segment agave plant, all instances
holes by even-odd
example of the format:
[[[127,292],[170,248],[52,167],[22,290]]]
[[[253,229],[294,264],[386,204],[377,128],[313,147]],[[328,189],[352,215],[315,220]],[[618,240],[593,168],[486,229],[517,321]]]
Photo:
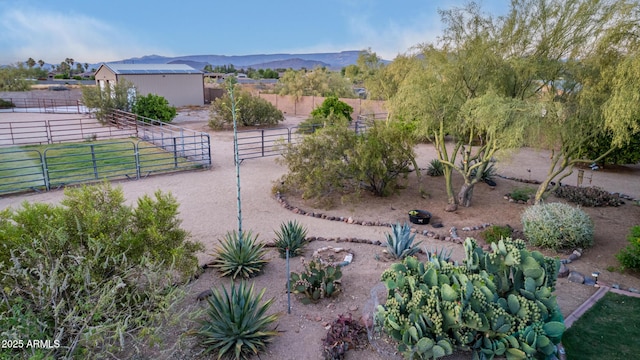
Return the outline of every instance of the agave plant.
[[[385,234],[387,239],[387,251],[393,256],[398,259],[404,259],[405,257],[413,255],[420,251],[418,245],[422,242],[419,242],[414,245],[413,244],[415,233],[411,233],[411,228],[406,222],[403,224],[398,223],[391,225],[392,233]]]
[[[290,257],[295,257],[301,254],[304,247],[308,242],[306,238],[307,230],[296,221],[289,221],[286,223],[281,223],[280,230],[275,232],[276,237],[275,241],[275,245],[281,257],[285,259],[287,247],[289,250]]]
[[[214,254],[214,259],[211,265],[220,271],[222,276],[230,276],[234,279],[239,276],[243,278],[248,278],[257,275],[268,261],[264,259],[266,252],[264,248],[264,244],[257,242],[257,234],[254,238],[251,231],[241,233],[240,236],[235,230],[232,232],[227,232],[224,238]]]
[[[253,285],[249,286],[243,281],[238,285],[231,283],[230,292],[222,286],[222,291],[216,288],[212,288],[212,295],[207,298],[209,308],[207,312],[208,318],[202,322],[202,326],[197,333],[204,339],[202,343],[205,347],[205,352],[217,351],[217,358],[249,359],[266,348],[267,344],[279,333],[275,330],[271,330],[267,328],[279,318],[278,314],[265,315],[275,298],[272,298],[260,305],[265,291],[264,287],[256,296]]]
[[[444,174],[444,166],[442,162],[438,159],[436,158],[437,159],[432,159],[428,166],[427,170],[427,174],[432,177],[443,176]]]

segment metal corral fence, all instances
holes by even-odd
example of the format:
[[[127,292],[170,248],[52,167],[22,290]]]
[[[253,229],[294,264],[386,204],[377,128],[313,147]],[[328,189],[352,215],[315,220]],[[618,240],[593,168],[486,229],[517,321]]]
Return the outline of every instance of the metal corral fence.
[[[136,137],[137,133],[136,127],[129,127],[105,126],[94,118],[86,117],[77,117],[73,118],[33,120],[23,119],[8,122],[0,121],[0,146],[53,144],[67,142],[75,142],[100,139],[108,139]]]
[[[135,141],[125,140],[80,144],[73,144],[34,146],[23,148],[0,148],[0,193],[4,194],[35,190],[35,191],[56,189],[67,185],[105,180],[130,179],[140,179],[155,173],[164,173],[205,167],[204,165],[179,156],[177,152],[168,152],[150,143],[140,140]]]
[[[31,98],[5,98],[4,100],[12,104],[11,106],[0,108],[0,112],[28,112],[51,113],[68,114],[73,113],[78,114],[90,112],[82,103],[80,100],[68,99],[53,99]]]
[[[127,112],[115,112],[107,119],[108,126],[104,126],[94,119],[67,119],[9,123],[1,124],[5,128],[0,128],[0,145],[8,145],[12,147],[0,147],[0,194],[36,190],[49,190],[70,184],[109,179],[139,179],[152,174],[211,167],[210,138],[208,134],[161,123],[151,119],[143,119]]]
[[[318,127],[314,126],[308,127],[295,126],[297,127],[238,131],[238,157],[240,161],[247,159],[281,155],[283,145],[288,144],[294,144],[298,142],[300,138],[306,134],[313,133]],[[359,116],[357,120],[353,121],[349,126],[358,134],[364,133],[372,121],[386,118],[386,114],[369,114]]]

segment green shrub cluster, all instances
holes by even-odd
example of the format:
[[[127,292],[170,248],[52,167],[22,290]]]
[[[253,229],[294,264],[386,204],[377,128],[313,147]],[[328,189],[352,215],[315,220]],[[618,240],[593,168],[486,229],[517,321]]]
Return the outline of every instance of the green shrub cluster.
[[[143,330],[153,328],[153,320],[163,315],[179,295],[173,284],[188,280],[199,270],[195,253],[202,250],[202,244],[186,241],[188,233],[179,227],[177,203],[172,196],[157,192],[154,197],[142,196],[135,208],[125,205],[122,190],[103,185],[67,189],[61,205],[25,202],[19,210],[5,210],[0,213],[0,335],[1,339],[55,339],[60,346],[42,350],[41,354],[0,349],[0,358],[27,358],[33,355],[56,358],[94,358],[97,354],[122,349]]]
[[[0,99],[0,109],[4,109],[11,108],[15,107],[15,104],[12,102],[8,100]]]
[[[170,105],[167,99],[159,95],[150,93],[145,96],[138,96],[135,101],[132,108],[132,112],[140,116],[154,120],[157,120],[165,123],[169,123],[177,116],[177,111],[175,107]]]
[[[268,101],[259,97],[252,95],[249,91],[234,90],[234,95],[236,102],[236,119],[239,126],[275,125],[284,120],[284,114]],[[228,92],[224,93],[223,97],[215,99],[211,104],[210,109],[209,126],[213,129],[219,129],[229,124],[233,124],[232,103]]]
[[[580,206],[593,207],[600,207],[611,206],[616,207],[622,205],[623,203],[619,196],[610,193],[604,190],[594,187],[578,187],[566,185],[557,188],[554,193],[557,197],[565,199]]]
[[[396,191],[398,178],[405,175],[410,171],[410,165],[415,166],[415,157],[413,149],[414,139],[407,129],[399,123],[373,123],[364,134],[357,134],[347,127],[347,122],[343,119],[340,123],[322,128],[305,137],[299,143],[286,145],[281,162],[288,167],[288,172],[283,178],[284,190],[289,189],[300,191],[305,199],[312,199],[328,202],[322,205],[329,205],[333,195],[349,195],[356,194],[363,189],[377,196],[386,196]]]
[[[386,303],[378,306],[375,319],[377,325],[398,342],[398,351],[407,359],[435,359],[452,354],[455,349],[472,350],[474,359],[491,359],[495,357],[505,357],[509,359],[550,359],[553,355],[565,329],[554,291],[560,263],[555,259],[544,257],[541,253],[527,251],[523,241],[507,239],[493,243],[491,252],[484,252],[473,239],[465,239],[465,259],[461,267],[433,256],[428,262],[422,262],[412,256],[390,266],[380,277],[388,289]]]
[[[555,250],[559,250],[591,247],[593,243],[594,224],[588,215],[582,210],[563,203],[546,203],[532,206],[526,209],[521,216],[524,234],[532,245]]]
[[[521,201],[526,202],[530,200],[535,193],[537,191],[533,188],[529,187],[516,187],[518,188],[514,188],[508,196],[512,199],[516,201]]]
[[[640,270],[640,226],[633,226],[630,230],[630,232],[627,238],[629,243],[626,248],[623,248],[616,256],[622,267],[624,269]]]
[[[488,243],[492,243],[497,242],[502,239],[511,238],[513,230],[510,226],[504,226],[494,225],[484,230],[480,235]]]

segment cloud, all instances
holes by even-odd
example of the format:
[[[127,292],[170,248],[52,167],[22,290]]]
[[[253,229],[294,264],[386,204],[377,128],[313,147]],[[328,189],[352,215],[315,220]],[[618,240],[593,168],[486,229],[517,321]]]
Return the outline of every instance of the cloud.
[[[73,13],[69,14],[31,9],[10,9],[5,12],[0,13],[0,31],[3,35],[0,45],[3,49],[0,59],[0,64],[14,63],[18,61],[25,61],[29,56],[37,60],[41,59],[46,62],[56,64],[62,62],[66,58],[72,58],[78,61],[92,63],[103,61],[118,60],[136,54],[150,53],[159,50],[146,48],[136,42],[135,38],[113,26],[89,16]]]

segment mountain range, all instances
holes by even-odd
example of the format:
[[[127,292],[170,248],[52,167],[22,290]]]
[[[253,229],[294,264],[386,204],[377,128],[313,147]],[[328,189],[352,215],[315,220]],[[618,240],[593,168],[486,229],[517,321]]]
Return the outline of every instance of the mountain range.
[[[217,66],[232,65],[238,69],[246,68],[261,69],[287,69],[289,68],[297,70],[303,68],[312,69],[318,66],[326,67],[332,70],[339,70],[348,65],[355,64],[361,51],[341,51],[343,52],[325,53],[297,54],[267,54],[230,56],[224,55],[195,55],[171,57],[156,55],[151,55],[108,62],[111,63],[118,63],[163,64],[171,63],[178,64],[186,64],[196,69],[202,70],[206,65]]]

